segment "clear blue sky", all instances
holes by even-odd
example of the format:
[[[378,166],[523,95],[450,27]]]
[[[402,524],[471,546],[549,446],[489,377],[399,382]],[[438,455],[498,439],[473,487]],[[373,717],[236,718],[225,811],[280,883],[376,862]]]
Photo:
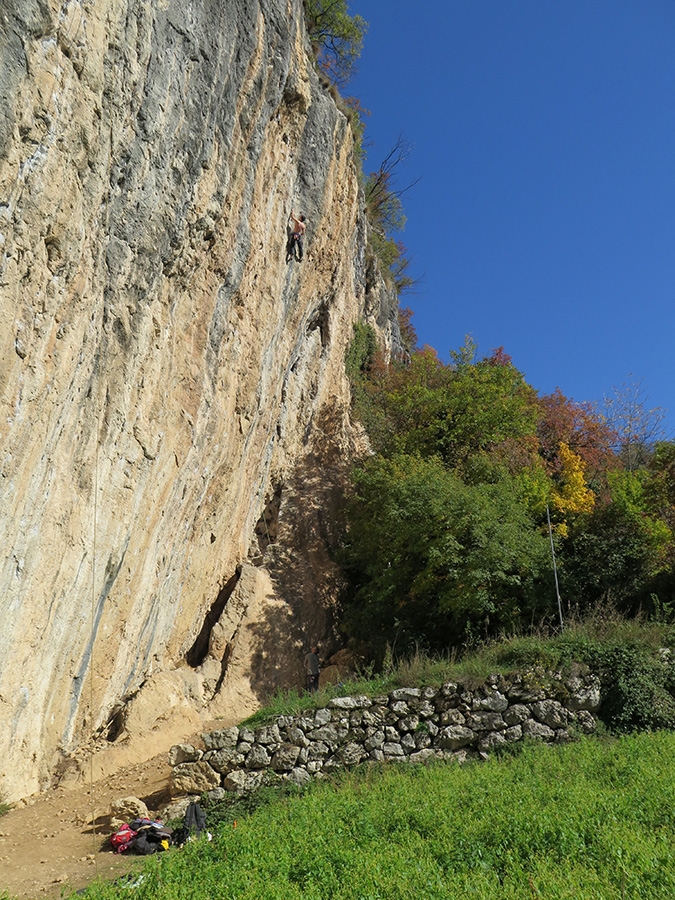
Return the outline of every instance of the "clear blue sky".
[[[342,93],[356,95],[372,115],[367,119],[368,169],[374,169],[402,133],[412,149],[400,172],[399,187],[422,178],[403,198],[408,222],[401,237],[413,258],[412,274],[423,280],[401,303],[412,308],[420,342],[433,345],[443,359],[471,333],[482,356],[501,344],[533,387],[545,394],[559,386],[569,398],[598,401],[634,373],[649,397],[649,406],[666,407],[669,437],[675,428],[675,0],[358,0],[350,0],[349,9],[370,23],[357,75]]]

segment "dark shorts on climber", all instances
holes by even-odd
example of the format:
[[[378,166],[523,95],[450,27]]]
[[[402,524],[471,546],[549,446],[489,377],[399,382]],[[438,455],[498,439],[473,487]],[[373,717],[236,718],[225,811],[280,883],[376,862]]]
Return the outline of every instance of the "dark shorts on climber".
[[[287,247],[287,261],[294,257],[298,261],[302,261],[303,253],[302,234],[294,232],[290,235]]]

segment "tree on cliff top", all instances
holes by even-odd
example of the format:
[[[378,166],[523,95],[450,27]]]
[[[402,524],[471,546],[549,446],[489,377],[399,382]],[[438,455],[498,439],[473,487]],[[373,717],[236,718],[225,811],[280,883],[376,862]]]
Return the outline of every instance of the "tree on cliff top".
[[[367,22],[359,15],[349,16],[347,9],[347,0],[304,0],[307,30],[316,54],[319,67],[338,85],[344,85],[353,73],[355,64],[361,53]]]
[[[421,179],[416,179],[403,188],[397,188],[394,184],[397,169],[409,155],[411,148],[403,136],[399,135],[394,145],[376,171],[370,173],[365,182],[364,189],[368,219],[371,226],[369,241],[378,258],[391,278],[398,292],[411,289],[415,284],[415,280],[407,272],[410,262],[405,246],[393,236],[403,230],[406,222],[401,197]]]

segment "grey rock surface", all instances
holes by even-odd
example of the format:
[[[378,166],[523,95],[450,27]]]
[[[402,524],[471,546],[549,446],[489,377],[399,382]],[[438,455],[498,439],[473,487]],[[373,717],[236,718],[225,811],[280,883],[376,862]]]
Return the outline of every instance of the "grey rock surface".
[[[200,794],[221,786],[221,776],[206,762],[202,760],[197,762],[179,764],[172,769],[172,780],[171,785],[173,793]]]
[[[239,730],[235,725],[230,728],[204,733],[202,739],[206,750],[215,750],[230,749],[236,747],[237,743],[240,738],[240,734]]]
[[[196,748],[188,744],[179,744],[173,746],[169,753],[169,763],[172,767],[181,763],[198,761],[202,758],[204,751]]]
[[[294,769],[300,753],[300,748],[290,743],[282,743],[279,748],[275,751],[270,763],[270,767],[276,771],[288,771]]]
[[[536,719],[553,729],[565,727],[568,723],[570,716],[568,710],[563,707],[557,700],[549,699],[548,700],[538,701],[532,704],[532,711]]]
[[[459,749],[472,743],[475,739],[476,735],[471,729],[465,726],[457,725],[452,725],[441,729],[437,739],[437,744],[441,749],[452,750]]]
[[[255,743],[245,758],[245,764],[247,769],[263,769],[269,766],[271,762],[271,758],[269,753],[267,747]]]
[[[553,740],[555,736],[555,731],[548,726],[533,719],[527,719],[522,725],[523,736],[531,739],[549,741]]]
[[[570,679],[567,683],[570,694],[568,705],[571,710],[586,710],[590,712],[599,712],[601,700],[600,681],[596,676],[589,676],[587,679],[577,678]]]

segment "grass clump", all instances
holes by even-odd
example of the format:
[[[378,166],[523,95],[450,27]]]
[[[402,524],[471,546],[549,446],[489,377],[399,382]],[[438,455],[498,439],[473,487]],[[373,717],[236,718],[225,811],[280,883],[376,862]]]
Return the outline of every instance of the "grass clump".
[[[138,900],[213,900],[302,900],[388,900],[394,898],[517,900],[538,896],[569,900],[613,900],[626,897],[659,900],[675,897],[675,735],[663,732],[555,747],[527,745],[519,755],[463,768],[453,763],[424,767],[388,766],[344,775],[336,782],[318,782],[301,795],[283,797],[232,822],[218,824],[211,843],[202,840],[148,862],[145,877],[133,893]],[[83,895],[90,900],[110,900],[129,894],[118,886],[97,883]]]
[[[280,692],[245,723],[250,726],[266,724],[283,715],[297,715],[326,705],[332,697],[351,695],[378,696],[398,687],[415,686],[437,686],[447,681],[458,681],[472,685],[480,684],[491,674],[507,675],[517,672],[558,673],[564,676],[580,672],[592,672],[601,678],[603,700],[600,714],[605,725],[612,731],[621,732],[675,728],[675,655],[668,650],[675,642],[673,627],[667,624],[610,618],[569,625],[563,634],[514,636],[488,642],[460,656],[453,654],[432,656],[419,652],[391,663],[391,656],[379,673],[368,667],[362,673],[336,685],[328,685],[315,695],[295,690]]]
[[[293,688],[289,690],[281,690],[267,700],[266,704],[243,723],[251,728],[270,723],[280,716],[297,715],[323,707],[334,697],[359,696],[375,697],[400,687],[436,685],[460,676],[462,668],[453,661],[453,657],[431,656],[419,652],[392,665],[378,673],[370,666],[338,683],[325,685],[319,692],[312,694]]]

